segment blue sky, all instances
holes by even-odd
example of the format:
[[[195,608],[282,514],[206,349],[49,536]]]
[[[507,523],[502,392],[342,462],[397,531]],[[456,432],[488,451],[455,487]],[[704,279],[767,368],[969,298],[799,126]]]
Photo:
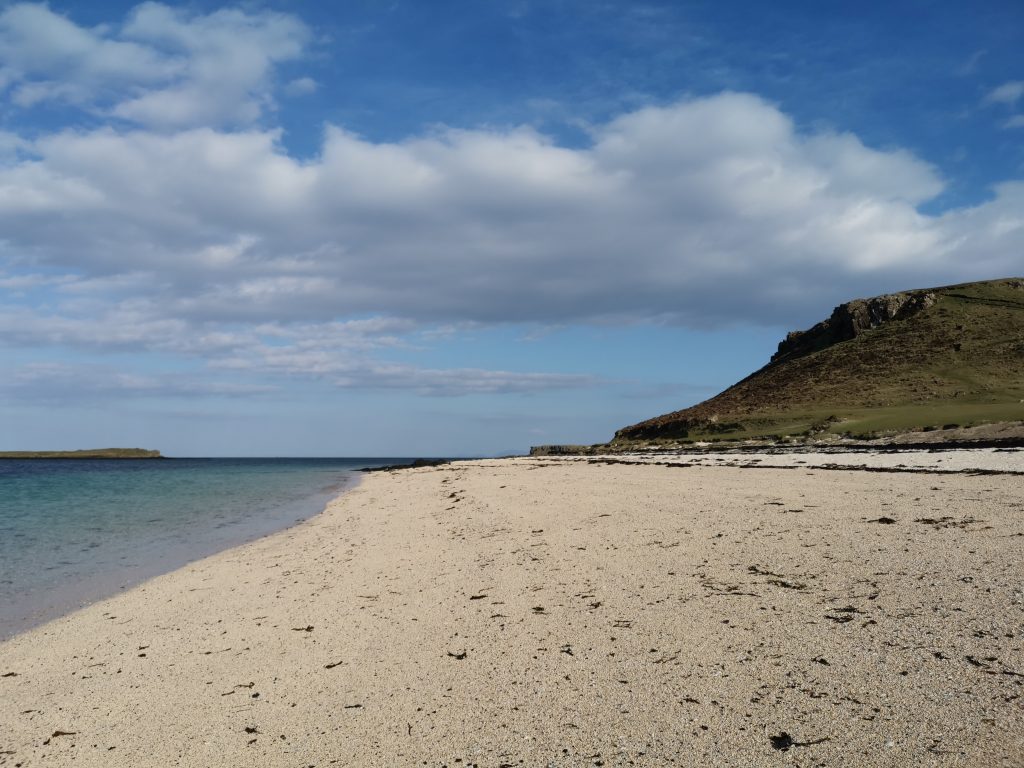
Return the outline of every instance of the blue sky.
[[[0,427],[0,450],[141,444],[174,455],[275,455],[486,454],[524,449],[535,442],[598,442],[625,424],[701,400],[765,363],[785,331],[810,325],[849,297],[1022,273],[1024,256],[1024,8],[1018,3],[837,3],[393,2],[343,3],[0,3]]]

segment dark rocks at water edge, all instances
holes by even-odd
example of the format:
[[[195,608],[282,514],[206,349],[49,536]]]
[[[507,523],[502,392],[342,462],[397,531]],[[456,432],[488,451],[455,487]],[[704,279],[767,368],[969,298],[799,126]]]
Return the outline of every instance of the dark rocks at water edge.
[[[446,458],[442,459],[424,459],[420,458],[409,463],[363,468],[358,471],[365,472],[375,472],[390,471],[404,469],[430,467],[438,466],[450,463],[451,460]]]

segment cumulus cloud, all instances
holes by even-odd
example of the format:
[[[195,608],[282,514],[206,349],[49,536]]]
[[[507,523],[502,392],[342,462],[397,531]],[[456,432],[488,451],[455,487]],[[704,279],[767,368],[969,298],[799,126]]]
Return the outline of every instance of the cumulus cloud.
[[[0,87],[6,87],[14,104],[26,108],[48,101],[64,102],[140,124],[167,129],[201,125],[245,124],[257,119],[272,102],[274,65],[300,57],[310,38],[309,29],[291,14],[223,9],[207,15],[195,14],[152,1],[137,6],[122,25],[86,28],[40,4],[17,3],[0,12]]]
[[[568,147],[533,129],[442,129],[396,142],[377,142],[328,125],[318,155],[301,160],[288,153],[277,130],[212,128],[67,130],[17,142],[0,169],[0,266],[12,289],[29,290],[49,279],[47,306],[12,300],[0,312],[0,330],[6,343],[152,350],[207,361],[210,370],[276,378],[302,375],[340,387],[404,388],[427,394],[522,392],[591,385],[586,377],[476,369],[443,370],[388,362],[385,351],[426,342],[432,329],[469,324],[651,322],[710,327],[741,323],[804,324],[838,301],[877,291],[1015,273],[1023,243],[1024,182],[997,185],[989,202],[936,215],[920,208],[943,191],[945,181],[935,169],[905,150],[871,148],[849,133],[799,130],[781,109],[752,94],[724,93],[630,112],[595,127],[586,146]],[[224,19],[183,20],[177,11],[150,3],[122,31],[141,44],[180,45],[199,28],[220,29]],[[266,79],[268,62],[298,51],[286,34],[249,70]]]
[[[12,89],[12,101],[24,107],[46,100],[57,99],[74,103],[84,103],[105,90],[156,82],[175,76],[181,64],[134,42],[108,38],[101,30],[86,29],[40,4],[16,3],[0,11],[0,81]]]
[[[533,130],[445,130],[395,143],[371,141],[329,126],[318,157],[303,162],[288,155],[275,131],[194,129],[167,134],[106,129],[53,134],[34,141],[27,156],[0,169],[0,257],[12,265],[70,272],[95,281],[133,274],[127,293],[147,300],[164,315],[194,322],[323,322],[359,315],[399,316],[419,322],[588,322],[614,318],[704,325],[791,320],[807,308],[875,286],[965,277],[1014,271],[1012,232],[992,225],[994,213],[1014,204],[1014,185],[1000,186],[989,204],[937,216],[922,214],[917,207],[944,189],[936,170],[905,151],[872,149],[850,134],[798,132],[784,113],[754,95],[728,94],[631,112],[595,129],[590,146],[570,149]]]

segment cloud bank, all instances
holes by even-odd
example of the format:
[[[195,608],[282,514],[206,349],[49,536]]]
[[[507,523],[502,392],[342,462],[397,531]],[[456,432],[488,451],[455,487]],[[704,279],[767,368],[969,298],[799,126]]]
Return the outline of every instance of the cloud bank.
[[[856,286],[888,279],[931,280],[1013,272],[1020,243],[1021,182],[999,185],[992,202],[931,217],[917,208],[944,189],[937,171],[906,152],[872,150],[850,134],[800,133],[777,108],[750,94],[727,94],[632,112],[594,129],[591,146],[567,148],[532,130],[447,130],[397,143],[376,143],[329,125],[318,157],[304,162],[288,155],[277,131],[192,129],[168,134],[136,130],[65,131],[26,142],[0,170],[0,220],[5,236],[0,252],[9,269],[54,271],[77,281],[60,289],[129,300],[169,317],[218,322],[324,322],[360,314],[381,314],[428,322],[590,322],[610,318],[699,324],[774,321],[797,314],[802,302],[817,304],[837,280]]]
[[[117,28],[85,29],[39,5],[12,5],[0,14],[0,84],[23,110],[56,100],[100,119],[100,127],[73,127],[34,135],[0,134],[0,322],[7,344],[153,350],[203,361],[213,367],[270,376],[315,375],[343,387],[403,387],[426,393],[517,391],[588,385],[586,378],[549,374],[415,369],[374,356],[438,325],[672,323],[706,328],[737,324],[794,324],[812,319],[833,303],[865,292],[1019,273],[1024,237],[1024,182],[1006,181],[982,205],[935,214],[921,212],[946,186],[938,170],[901,148],[871,148],[849,132],[800,128],[777,107],[753,94],[732,92],[639,109],[592,127],[584,146],[566,146],[531,128],[441,128],[397,142],[379,142],[327,124],[317,156],[305,160],[290,154],[280,130],[261,124],[276,108],[275,66],[303,55],[310,31],[292,15],[225,10],[202,16],[147,2]],[[315,82],[300,77],[279,85],[286,96],[313,92]],[[1016,98],[1010,83],[991,97],[1007,104]]]

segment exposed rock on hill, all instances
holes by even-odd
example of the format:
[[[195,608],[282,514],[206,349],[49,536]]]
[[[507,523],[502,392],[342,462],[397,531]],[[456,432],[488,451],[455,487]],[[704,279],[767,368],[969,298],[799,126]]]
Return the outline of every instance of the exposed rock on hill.
[[[776,363],[810,354],[831,345],[855,338],[864,332],[876,328],[889,321],[903,319],[931,306],[937,301],[937,294],[933,291],[915,291],[903,293],[890,294],[868,299],[859,299],[837,306],[829,318],[804,331],[792,331],[779,345],[778,351],[771,357],[771,363]]]

